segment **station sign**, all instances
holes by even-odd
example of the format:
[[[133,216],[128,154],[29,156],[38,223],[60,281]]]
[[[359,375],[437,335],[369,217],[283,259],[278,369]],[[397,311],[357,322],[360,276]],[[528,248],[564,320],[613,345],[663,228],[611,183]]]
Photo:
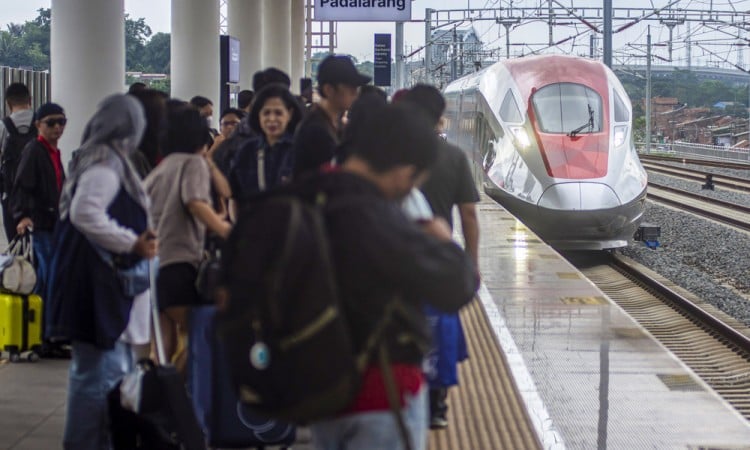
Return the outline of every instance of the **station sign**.
[[[315,20],[322,21],[411,21],[411,0],[315,0],[314,13]]]
[[[373,81],[375,86],[391,86],[391,34],[374,34],[374,77]]]

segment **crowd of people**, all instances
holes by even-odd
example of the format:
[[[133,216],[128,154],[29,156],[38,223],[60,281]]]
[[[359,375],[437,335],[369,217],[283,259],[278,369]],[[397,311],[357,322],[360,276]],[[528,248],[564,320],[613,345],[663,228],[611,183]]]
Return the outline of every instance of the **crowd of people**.
[[[72,350],[64,443],[66,449],[110,449],[106,395],[133,367],[136,359],[150,355],[152,338],[149,286],[123,279],[122,272],[137,273],[149,260],[158,261],[157,295],[160,327],[168,360],[184,371],[191,309],[208,301],[195,285],[199,267],[209,246],[219,246],[230,234],[239,211],[262,193],[294,185],[316,186],[332,197],[354,197],[358,206],[344,217],[327,225],[341,296],[351,317],[355,347],[367,344],[358,340],[372,324],[356,314],[360,308],[377,314],[394,294],[419,311],[417,322],[401,327],[432,328],[433,349],[430,354],[396,341],[390,342],[394,374],[411,443],[415,449],[426,449],[427,429],[447,427],[446,389],[457,383],[456,364],[467,356],[457,312],[472,299],[478,284],[478,225],[474,205],[479,199],[465,155],[441,138],[445,101],[437,88],[422,84],[395,94],[390,103],[384,91],[368,84],[371,78],[358,72],[349,57],[331,55],[320,63],[317,76],[319,101],[313,102],[291,94],[289,76],[275,68],[259,71],[253,78],[253,90],[240,93],[238,107],[221,111],[217,129],[212,129],[213,101],[197,95],[187,103],[141,85],[104,99],[85,127],[81,143],[65,171],[58,144],[67,124],[64,106],[48,102],[33,112],[28,88],[17,82],[8,87],[5,98],[11,113],[0,128],[3,221],[8,240],[32,232],[39,283],[36,290],[45,300],[45,339],[51,342],[71,341]],[[406,448],[390,413],[381,373],[375,361],[364,372],[358,393],[341,415],[310,424],[316,449]],[[452,209],[457,205],[465,243],[465,252],[452,239]],[[11,150],[24,144],[16,157]]]

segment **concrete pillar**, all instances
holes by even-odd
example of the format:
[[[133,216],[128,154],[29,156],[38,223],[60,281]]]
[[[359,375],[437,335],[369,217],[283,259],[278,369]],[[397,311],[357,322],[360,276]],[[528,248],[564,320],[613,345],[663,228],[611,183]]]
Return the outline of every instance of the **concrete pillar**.
[[[51,0],[51,99],[65,109],[68,120],[64,135],[59,143],[64,165],[69,160],[73,151],[79,147],[84,126],[94,113],[99,102],[108,95],[125,91],[124,0]]]
[[[228,34],[240,40],[241,58],[240,89],[252,89],[252,77],[254,73],[264,68],[263,55],[263,35],[264,21],[263,10],[264,0],[227,0],[227,8]]]
[[[305,54],[305,0],[292,0],[291,29],[291,65],[292,91],[299,95],[299,81],[304,75],[305,68],[304,64]]]
[[[186,101],[197,94],[210,99],[218,110],[220,91],[220,19],[219,0],[171,0],[171,96]]]
[[[264,0],[264,16],[263,43],[264,47],[263,52],[264,62],[266,67],[275,67],[291,75],[291,60],[292,56],[291,43],[291,0]]]

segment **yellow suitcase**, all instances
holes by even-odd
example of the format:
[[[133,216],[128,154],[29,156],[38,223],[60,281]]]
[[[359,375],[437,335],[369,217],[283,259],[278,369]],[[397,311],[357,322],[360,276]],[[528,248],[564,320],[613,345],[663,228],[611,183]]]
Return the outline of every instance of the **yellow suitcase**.
[[[41,351],[42,339],[42,299],[37,295],[30,295],[26,296],[6,293],[0,293],[0,351],[13,362],[19,361],[22,357],[32,362],[38,360]]]

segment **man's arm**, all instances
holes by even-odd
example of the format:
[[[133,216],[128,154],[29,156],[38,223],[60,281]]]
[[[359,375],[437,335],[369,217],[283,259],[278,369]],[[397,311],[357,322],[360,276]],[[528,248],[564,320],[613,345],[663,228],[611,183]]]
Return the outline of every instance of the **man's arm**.
[[[443,311],[454,312],[471,300],[478,286],[476,269],[464,251],[451,240],[447,225],[436,222],[432,224],[434,230],[421,230],[401,216],[382,208],[373,209],[349,213],[349,226],[357,231],[357,253],[350,258],[366,260],[375,273],[379,273],[393,286],[403,290],[410,298],[421,299]]]
[[[478,261],[479,231],[479,227],[475,203],[462,203],[458,205],[461,222],[463,237],[464,235],[465,249],[466,251],[474,263],[478,271],[479,269]]]

